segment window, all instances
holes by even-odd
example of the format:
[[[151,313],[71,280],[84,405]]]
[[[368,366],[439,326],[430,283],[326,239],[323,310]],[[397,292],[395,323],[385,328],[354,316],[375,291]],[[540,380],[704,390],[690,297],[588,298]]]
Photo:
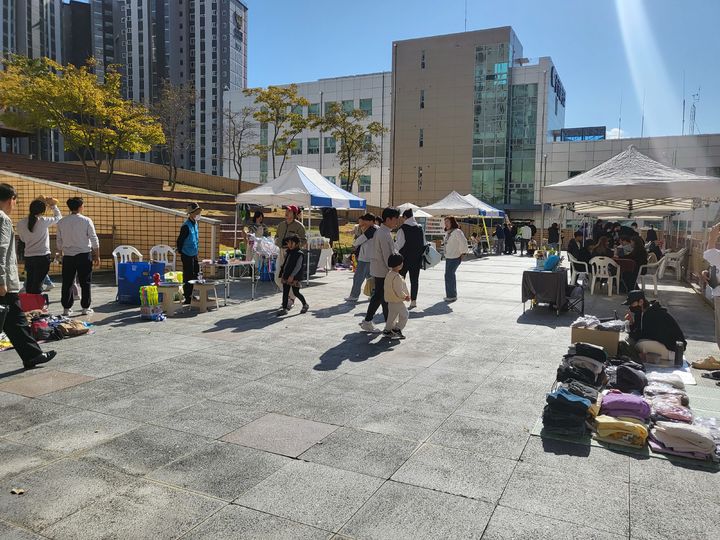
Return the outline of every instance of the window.
[[[308,117],[318,117],[320,113],[320,107],[319,103],[311,103],[308,107]]]
[[[720,167],[715,166],[717,167],[708,167],[706,170],[706,175],[709,176],[720,177]]]
[[[369,116],[372,115],[373,110],[372,99],[373,98],[369,98],[365,99],[360,99],[359,104],[359,108],[365,113]]]
[[[425,50],[422,50],[421,53],[420,69],[425,69],[426,66],[425,61]]]
[[[324,113],[326,117],[329,113],[330,113],[331,109],[335,103],[335,102],[330,101],[324,103]]]
[[[326,137],[328,136],[324,137],[324,146],[323,153],[326,154],[331,154],[336,153],[336,141],[334,137]]]
[[[371,192],[371,175],[360,175],[359,178],[358,188],[358,192]]]
[[[307,155],[320,154],[319,142],[319,138],[316,137],[312,138],[307,138]]]
[[[302,153],[302,139],[296,139],[292,142],[291,149],[291,155],[301,155]]]
[[[364,139],[363,150],[367,152],[371,151],[372,149],[373,142],[372,141],[372,137],[370,134],[366,134]]]
[[[425,93],[423,88],[421,91],[420,89],[420,108],[423,109],[424,109],[425,105]]]
[[[354,100],[343,100],[342,103],[342,110],[346,113],[351,113],[354,109]]]
[[[425,129],[421,128],[419,130],[419,147],[423,147],[424,145],[424,130]]]
[[[302,105],[294,105],[291,110],[293,114],[297,114],[301,116],[303,116],[304,108]]]
[[[583,173],[585,171],[578,170],[574,170],[576,171],[569,171],[568,179],[569,178],[573,178],[573,177]]]
[[[327,180],[334,184],[336,184],[336,176],[326,176]]]
[[[417,181],[418,191],[422,191],[423,177],[423,167],[419,166],[417,170]]]

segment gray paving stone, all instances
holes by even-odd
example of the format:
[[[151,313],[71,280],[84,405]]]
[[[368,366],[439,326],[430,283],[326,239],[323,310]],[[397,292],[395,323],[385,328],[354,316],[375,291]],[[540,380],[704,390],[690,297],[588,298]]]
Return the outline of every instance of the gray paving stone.
[[[382,484],[383,480],[364,475],[300,461],[293,461],[239,497],[235,503],[319,528],[335,532],[359,509]]]
[[[630,482],[652,489],[657,490],[659,486],[666,486],[672,489],[682,489],[689,486],[696,495],[701,495],[713,501],[720,505],[720,472],[708,471],[707,467],[702,467],[702,463],[695,464],[685,461],[681,463],[663,459],[652,458],[648,459],[631,459],[629,460],[630,474]]]
[[[19,444],[4,440],[0,440],[0,479],[9,478],[26,471],[37,468],[53,460],[60,458],[62,454],[39,449]]]
[[[95,378],[70,372],[65,372],[52,369],[41,369],[27,372],[24,376],[15,378],[5,382],[0,382],[0,391],[18,394],[28,397],[36,397],[56,391],[85,383]]]
[[[456,409],[455,413],[464,416],[482,419],[497,419],[501,418],[505,421],[514,423],[531,429],[541,415],[543,407],[543,398],[525,399],[512,395],[501,389],[483,386],[467,397],[465,401]]]
[[[187,407],[200,400],[202,396],[201,393],[185,391],[168,391],[161,387],[149,388],[130,395],[111,400],[97,406],[96,410],[108,414],[140,421],[151,421]]]
[[[500,497],[514,469],[517,462],[507,459],[471,453],[466,451],[424,444],[410,458],[391,478],[395,481],[471,498],[483,500],[495,504]]]
[[[219,442],[207,445],[149,474],[148,477],[168,484],[217,497],[229,501],[234,499],[288,463],[288,458],[232,444]]]
[[[629,535],[628,494],[628,484],[608,477],[589,473],[583,475],[573,474],[570,482],[566,471],[528,463],[519,463],[500,501],[501,505],[539,515],[585,526],[592,523],[594,527],[602,531]]]
[[[492,512],[493,506],[484,502],[455,496],[408,485],[400,484],[390,481],[385,484],[342,529],[341,533],[353,538],[374,539],[392,538],[397,540],[424,538],[453,538],[480,539]]]
[[[0,505],[4,519],[37,532],[84,507],[126,486],[132,481],[131,477],[83,461],[66,459],[0,482]],[[13,495],[9,492],[15,487],[21,488],[26,491],[23,496]]]
[[[379,376],[373,376],[369,377],[355,374],[350,372],[332,380],[322,387],[320,392],[332,395],[339,395],[364,400],[375,400],[380,399],[393,390],[399,387],[402,383],[396,379]]]
[[[720,525],[717,518],[720,507],[716,497],[713,501],[704,494],[697,494],[692,484],[670,490],[665,487],[658,489],[630,483],[630,528],[633,538],[652,540],[657,538],[676,539],[680,538],[705,539],[717,539],[720,535]],[[708,521],[704,516],[713,516]]]
[[[418,444],[410,441],[376,433],[348,428],[340,428],[320,442],[310,448],[300,456],[301,459],[329,466],[387,479],[408,459]]]
[[[306,393],[291,400],[276,408],[276,412],[287,415],[323,423],[338,425],[346,425],[372,405],[371,401],[354,397],[324,393],[320,390]]]
[[[228,505],[210,518],[184,536],[182,540],[234,540],[240,538],[251,540],[269,540],[273,539],[294,540],[322,540],[331,537],[332,533],[247,508],[235,505]]]
[[[591,540],[619,540],[628,536],[604,532],[585,526],[544,517],[501,506],[497,506],[483,536],[483,540],[526,540],[542,538],[551,538],[555,540],[575,540],[579,538]]]
[[[205,400],[160,418],[152,420],[153,424],[184,432],[192,433],[213,439],[219,438],[264,415],[264,411],[251,406],[244,406]]]
[[[9,434],[5,437],[10,440],[56,452],[60,452],[66,454],[89,448],[130,430],[137,426],[137,423],[129,420],[89,411],[82,411],[75,414],[65,416],[31,428]]]
[[[310,367],[286,366],[259,379],[259,382],[266,384],[283,386],[305,390],[310,390],[324,385],[328,383],[332,380],[340,376],[342,372],[337,370],[327,371],[315,370]]]
[[[132,386],[106,379],[97,379],[90,382],[77,386],[58,391],[42,396],[41,400],[64,404],[90,410],[94,409],[110,400],[121,398],[137,392],[138,390]]]
[[[383,402],[393,403],[421,411],[427,410],[437,413],[451,414],[462,404],[472,391],[474,387],[460,385],[456,388],[415,383],[411,380],[407,382],[381,399]]]
[[[141,481],[106,499],[86,507],[43,532],[52,538],[63,539],[85,538],[90,539],[118,538],[147,539],[175,539],[224,506],[222,501],[148,482]]]
[[[447,415],[430,412],[426,410],[419,411],[414,408],[395,404],[376,403],[350,422],[348,426],[369,431],[390,435],[415,441],[422,441],[431,435],[445,420]]]
[[[0,538],[16,540],[40,540],[42,537],[24,529],[21,529],[10,524],[0,520]]]
[[[116,469],[126,474],[133,475],[144,475],[210,443],[209,439],[177,431],[154,426],[142,426],[91,449],[83,455],[84,459],[92,461],[107,468]]]
[[[222,437],[224,441],[291,457],[296,457],[337,429],[337,426],[326,424],[289,416],[270,413]]]
[[[501,457],[518,460],[529,437],[529,429],[520,425],[500,419],[493,420],[485,418],[481,419],[457,415],[453,415],[443,423],[427,442],[433,444]]]
[[[241,405],[251,405],[269,411],[276,410],[286,404],[291,403],[294,398],[303,394],[302,390],[294,388],[274,386],[257,381],[253,381],[236,387],[216,395],[212,396],[211,400]]]
[[[409,382],[414,384],[430,386],[450,390],[474,391],[487,377],[481,374],[465,372],[459,372],[442,369],[438,369],[436,363],[433,366],[420,372]]]

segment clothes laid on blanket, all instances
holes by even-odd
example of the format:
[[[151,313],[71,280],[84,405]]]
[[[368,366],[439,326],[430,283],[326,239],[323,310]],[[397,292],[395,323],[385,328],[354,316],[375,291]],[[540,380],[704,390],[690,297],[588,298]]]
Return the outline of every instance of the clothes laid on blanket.
[[[590,400],[572,393],[567,388],[561,387],[546,396],[546,401],[553,409],[580,415],[580,414],[584,415],[587,411],[591,404]]]
[[[624,420],[603,414],[595,418],[594,426],[596,430],[596,439],[602,441],[628,446],[640,448],[644,446],[648,436],[648,430],[646,426],[635,421]]]
[[[687,407],[683,406],[681,402],[682,398],[678,395],[662,395],[649,398],[645,398],[649,403],[651,407],[651,419],[655,422],[661,421],[680,422],[689,424],[693,422],[693,412]]]
[[[566,387],[560,387],[555,391],[548,394],[546,398],[547,405],[544,409],[543,416],[543,425],[546,430],[567,434],[583,434],[586,429],[586,422],[587,412],[591,405],[590,400],[572,393]]]
[[[663,373],[653,372],[647,374],[648,383],[652,383],[654,382],[670,384],[672,386],[679,389],[684,389],[685,386],[680,376],[676,374],[672,373]]]
[[[681,397],[681,404],[685,406],[689,406],[689,397],[684,391],[674,387],[672,385],[665,383],[654,382],[648,384],[643,391],[644,397],[653,397],[663,395],[676,395]]]
[[[571,347],[571,354],[592,358],[603,364],[607,364],[608,357],[606,351],[601,347],[593,344],[578,342]]]
[[[592,403],[596,402],[598,397],[598,391],[594,388],[579,381],[574,380],[570,380],[560,385],[561,388],[565,388],[570,392],[576,395],[589,400]]]
[[[647,386],[648,382],[647,378],[644,372],[638,369],[633,368],[626,364],[624,364],[616,367],[616,379],[613,387],[627,393],[635,391],[640,392]]]
[[[700,454],[710,456],[715,453],[716,446],[710,430],[704,427],[682,423],[666,422],[656,422],[655,426],[652,430],[653,439],[674,452],[684,452]]]
[[[601,415],[617,417],[629,417],[638,419],[645,422],[650,418],[650,406],[642,397],[633,394],[623,393],[617,390],[611,390],[603,396],[601,407]]]
[[[608,363],[613,366],[626,365],[638,370],[645,371],[645,367],[642,363],[635,361],[631,358],[627,356],[620,356],[609,359]]]
[[[560,382],[567,382],[573,380],[575,380],[598,389],[601,385],[597,382],[597,376],[591,371],[585,368],[572,366],[561,364],[557,370],[556,379]]]
[[[596,378],[603,372],[605,365],[599,361],[589,357],[576,355],[573,356],[569,355],[564,357],[564,363],[570,366],[583,368],[593,372]]]

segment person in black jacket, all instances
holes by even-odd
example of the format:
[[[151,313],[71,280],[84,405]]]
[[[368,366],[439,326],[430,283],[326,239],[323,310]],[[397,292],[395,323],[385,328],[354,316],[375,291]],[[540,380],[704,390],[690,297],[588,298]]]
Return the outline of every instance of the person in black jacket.
[[[286,256],[279,273],[283,286],[282,308],[276,312],[277,316],[287,315],[289,307],[289,295],[291,288],[295,297],[302,302],[302,306],[301,313],[306,313],[309,308],[305,298],[299,291],[305,259],[305,255],[300,249],[300,239],[296,234],[285,238],[286,248]]]
[[[655,230],[653,225],[650,225],[650,227],[646,234],[646,241],[649,242],[657,242],[658,239],[656,230]]]
[[[419,287],[419,277],[423,255],[425,251],[425,237],[423,229],[414,219],[412,209],[408,208],[403,213],[401,217],[401,225],[397,232],[395,246],[399,253],[404,259],[403,267],[399,273],[403,278],[408,274],[410,275],[411,293],[411,302],[409,306],[410,309],[415,308]]]
[[[557,223],[553,223],[548,230],[548,247],[553,248],[556,250],[559,250],[560,238],[560,231]]]
[[[642,290],[634,290],[629,293],[627,298],[623,305],[627,305],[630,311],[626,317],[630,324],[630,338],[637,349],[642,352],[655,352],[666,356],[668,351],[675,351],[677,347],[677,342],[682,342],[684,351],[687,345],[683,332],[677,322],[658,301],[648,302]],[[657,346],[658,344],[664,347],[665,351]]]

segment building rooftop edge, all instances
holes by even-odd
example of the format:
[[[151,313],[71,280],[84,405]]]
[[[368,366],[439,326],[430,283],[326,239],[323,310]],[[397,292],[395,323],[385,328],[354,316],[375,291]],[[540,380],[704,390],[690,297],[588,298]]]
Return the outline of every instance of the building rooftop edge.
[[[404,43],[412,41],[419,41],[432,39],[436,38],[458,36],[466,34],[472,34],[493,31],[504,30],[508,30],[513,33],[515,33],[511,25],[504,26],[480,29],[476,30],[470,30],[462,32],[455,32],[453,33],[436,35],[411,38],[400,40],[393,40],[393,45],[400,43]]]
[[[391,69],[386,71],[382,71],[369,73],[341,76],[331,77],[327,77],[309,81],[294,82],[279,84],[267,85],[261,88],[266,88],[270,86],[282,87],[287,86],[294,84],[298,85],[313,84],[320,82],[332,81],[332,80],[356,78],[373,76],[380,75],[392,75]],[[241,91],[244,89],[237,89],[231,91]],[[253,88],[248,86],[247,88]]]

